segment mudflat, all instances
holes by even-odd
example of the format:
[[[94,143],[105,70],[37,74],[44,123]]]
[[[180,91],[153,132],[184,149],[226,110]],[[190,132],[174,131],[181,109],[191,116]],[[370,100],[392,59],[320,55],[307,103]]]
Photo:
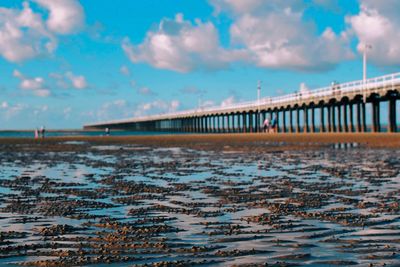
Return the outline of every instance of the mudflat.
[[[53,148],[57,146],[67,149],[69,143],[62,143],[72,141],[89,142],[93,144],[143,144],[162,147],[181,146],[215,150],[228,149],[233,146],[235,149],[250,150],[273,150],[277,147],[288,149],[299,149],[315,147],[322,147],[338,145],[358,145],[370,148],[384,148],[393,149],[400,148],[400,133],[327,133],[321,134],[317,133],[313,134],[307,133],[290,134],[280,133],[276,134],[256,133],[247,133],[245,134],[238,133],[234,134],[190,134],[168,135],[134,136],[83,136],[53,137],[36,140],[32,138],[0,138],[0,144],[7,145],[30,144],[36,144],[41,145],[41,149]]]
[[[47,138],[43,140],[23,139],[0,139],[0,266],[192,266],[197,265],[214,266],[397,266],[400,261],[400,138],[397,134],[224,134],[220,135],[189,135],[114,137],[89,137]]]

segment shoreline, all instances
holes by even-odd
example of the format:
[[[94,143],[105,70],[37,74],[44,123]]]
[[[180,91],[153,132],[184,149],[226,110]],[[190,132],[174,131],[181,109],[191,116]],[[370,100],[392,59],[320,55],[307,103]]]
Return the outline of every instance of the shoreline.
[[[141,144],[145,145],[166,147],[170,146],[199,147],[197,146],[216,147],[232,146],[239,147],[266,147],[270,143],[277,143],[285,146],[302,147],[317,147],[342,143],[350,144],[355,143],[364,147],[371,148],[400,148],[400,133],[312,133],[300,133],[296,134],[282,133],[275,134],[253,133],[249,133],[243,134],[237,133],[235,134],[188,134],[166,135],[152,135],[148,136],[144,135],[132,136],[79,136],[49,137],[37,140],[30,138],[4,137],[0,138],[0,145],[37,144],[51,144],[72,141],[85,142],[99,144]]]

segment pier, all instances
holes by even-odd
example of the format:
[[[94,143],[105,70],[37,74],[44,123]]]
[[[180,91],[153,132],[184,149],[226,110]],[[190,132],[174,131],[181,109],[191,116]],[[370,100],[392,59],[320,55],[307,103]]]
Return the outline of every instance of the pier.
[[[327,87],[299,92],[277,97],[268,97],[253,101],[238,103],[222,107],[221,106],[202,108],[164,114],[96,123],[84,125],[85,130],[103,130],[107,128],[117,130],[163,132],[210,133],[251,133],[262,132],[263,121],[267,118],[276,118],[277,132],[286,133],[302,133],[365,132],[369,131],[376,132],[381,132],[383,127],[381,121],[381,107],[383,102],[387,102],[388,112],[387,132],[398,132],[396,102],[400,97],[399,91],[400,87],[400,73],[396,73],[365,80],[361,80],[338,84],[334,83]],[[371,123],[367,124],[367,104],[371,104]]]

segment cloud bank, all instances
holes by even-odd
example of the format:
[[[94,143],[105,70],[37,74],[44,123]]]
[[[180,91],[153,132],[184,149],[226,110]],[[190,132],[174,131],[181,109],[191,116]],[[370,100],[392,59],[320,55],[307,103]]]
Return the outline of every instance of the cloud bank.
[[[57,36],[62,35],[73,34],[83,27],[84,21],[84,11],[78,0],[32,0],[31,2],[25,1],[22,5],[22,9],[0,7],[0,56],[10,62],[20,62],[46,54],[50,54],[54,52],[58,45],[58,41]],[[31,5],[32,3],[46,10],[46,14],[35,12]]]

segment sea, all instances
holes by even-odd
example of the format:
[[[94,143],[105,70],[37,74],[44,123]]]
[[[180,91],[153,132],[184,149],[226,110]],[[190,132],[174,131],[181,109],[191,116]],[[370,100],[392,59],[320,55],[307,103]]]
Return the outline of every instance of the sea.
[[[51,131],[46,131],[45,136],[48,137],[58,137],[79,136],[105,136],[105,131],[95,131],[73,130],[49,130]],[[156,135],[181,134],[174,132],[152,132],[130,131],[112,131],[109,136],[138,136],[149,135],[147,136]],[[8,131],[0,131],[0,138],[34,138],[34,131],[12,131],[6,130]]]

